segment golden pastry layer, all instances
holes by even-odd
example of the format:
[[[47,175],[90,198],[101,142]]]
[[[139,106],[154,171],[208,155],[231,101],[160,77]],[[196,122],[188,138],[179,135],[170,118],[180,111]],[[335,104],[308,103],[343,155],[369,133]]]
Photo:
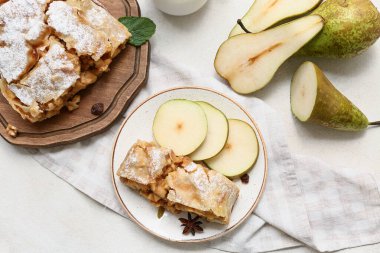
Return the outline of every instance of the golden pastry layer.
[[[71,0],[63,1],[41,0],[10,0],[0,5],[0,56],[0,72],[1,76],[0,87],[2,93],[11,105],[23,118],[33,122],[41,121],[59,113],[61,109],[69,103],[71,98],[78,92],[96,81],[103,72],[108,71],[113,58],[124,48],[127,41],[131,35],[126,28],[101,7],[89,0]]]
[[[196,164],[186,157],[178,157],[170,150],[160,147],[153,143],[138,141],[129,151],[124,161],[117,172],[117,174],[123,183],[136,190],[143,196],[156,206],[161,206],[173,213],[177,213],[182,211],[195,213],[205,218],[210,221],[225,224],[229,223],[231,212],[239,193],[238,187],[230,180],[214,170],[210,170],[200,164]]]

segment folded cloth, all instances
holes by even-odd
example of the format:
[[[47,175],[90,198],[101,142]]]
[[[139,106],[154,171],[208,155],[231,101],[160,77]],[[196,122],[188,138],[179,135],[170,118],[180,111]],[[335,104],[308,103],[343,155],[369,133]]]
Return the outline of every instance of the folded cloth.
[[[284,129],[278,114],[262,101],[256,98],[240,96],[231,92],[225,85],[215,78],[204,78],[180,65],[171,65],[169,60],[152,58],[149,84],[142,90],[130,107],[126,115],[150,95],[162,90],[178,86],[193,84],[202,85],[227,94],[242,105],[254,118],[262,132],[268,151],[268,177],[263,197],[251,218],[234,232],[204,246],[237,252],[262,252],[305,245],[320,251],[330,251],[380,242],[380,194],[375,176],[358,170],[341,168],[337,169],[311,157],[298,156],[290,153],[285,137],[285,133],[279,130]],[[90,197],[122,215],[126,215],[119,204],[113,189],[110,173],[110,160],[112,148],[116,133],[121,121],[118,121],[108,132],[82,142],[66,146],[49,149],[31,150],[32,157],[45,167]]]
[[[156,9],[150,0],[139,0],[143,15],[151,18],[156,22],[158,29],[152,40],[152,50],[150,76],[148,83],[132,103],[126,115],[147,97],[159,91],[181,85],[192,85],[203,86],[217,90],[231,97],[246,108],[256,121],[263,134],[268,150],[269,168],[266,188],[254,215],[233,232],[222,238],[209,243],[203,246],[236,252],[262,252],[305,245],[320,251],[330,251],[380,242],[380,196],[377,183],[380,179],[379,175],[369,174],[365,168],[338,168],[311,157],[300,156],[290,152],[286,138],[287,130],[280,113],[275,111],[258,98],[236,95],[217,78],[211,62],[219,46],[226,38],[236,19],[242,16],[252,3],[252,0],[222,0],[208,1],[207,5],[197,13],[184,17],[173,17],[163,14]],[[126,216],[118,202],[111,183],[110,168],[111,151],[117,130],[121,123],[120,119],[111,129],[100,135],[76,144],[50,149],[30,150],[34,159],[66,181],[95,200],[122,215]],[[347,74],[363,66],[361,75],[355,79],[358,74],[350,75],[350,82],[370,82],[363,76],[368,74],[368,70],[378,65],[376,61],[380,47],[378,42],[369,53],[357,61],[331,62],[330,68]],[[295,65],[287,64],[279,72],[273,83],[260,94],[273,102],[273,96],[267,95],[284,86],[288,87],[291,74],[295,71]],[[286,80],[279,80],[278,76],[286,76]],[[284,98],[282,93],[280,99],[288,99],[288,92]],[[379,6],[379,0],[375,0],[374,4]],[[332,147],[325,147],[333,153]],[[307,142],[308,136],[303,136]],[[370,159],[380,159],[366,156]]]

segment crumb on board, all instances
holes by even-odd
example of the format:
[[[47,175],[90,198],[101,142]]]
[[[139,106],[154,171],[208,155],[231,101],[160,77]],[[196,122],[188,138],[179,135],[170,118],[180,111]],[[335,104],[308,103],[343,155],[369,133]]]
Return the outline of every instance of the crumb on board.
[[[14,138],[16,138],[18,133],[18,129],[14,126],[10,124],[9,123],[6,129],[7,134]]]
[[[66,106],[67,108],[70,112],[75,110],[79,108],[79,104],[81,99],[80,95],[75,95],[77,96],[74,96],[71,100],[67,102]]]

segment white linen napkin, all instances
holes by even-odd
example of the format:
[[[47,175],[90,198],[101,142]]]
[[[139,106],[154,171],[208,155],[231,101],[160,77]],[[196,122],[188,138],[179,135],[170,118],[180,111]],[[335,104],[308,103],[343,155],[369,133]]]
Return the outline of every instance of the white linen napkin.
[[[331,166],[311,157],[300,156],[290,152],[286,136],[288,129],[283,125],[284,114],[279,114],[262,101],[251,96],[238,96],[216,77],[212,64],[217,48],[226,37],[236,18],[241,17],[251,4],[253,0],[209,0],[208,4],[196,14],[185,17],[172,17],[161,13],[154,8],[151,0],[139,0],[143,15],[151,18],[157,23],[157,32],[152,40],[152,51],[150,77],[147,85],[134,100],[126,114],[146,98],[156,92],[176,86],[191,85],[203,86],[217,90],[231,97],[244,106],[254,118],[262,132],[268,148],[269,168],[266,188],[254,215],[228,236],[204,245],[206,246],[236,252],[262,252],[294,247],[305,244],[320,251],[330,251],[380,242],[380,195],[377,184],[380,180],[380,176],[368,173],[364,168],[340,168]],[[121,121],[120,119],[111,129],[100,135],[79,143],[52,149],[30,150],[32,157],[45,167],[87,195],[121,215],[125,215],[115,196],[110,177],[110,158],[115,135]],[[374,59],[378,59],[380,48],[378,42],[372,51],[360,61],[341,64],[323,62],[336,70],[348,65],[344,74],[349,74],[355,69],[366,69],[378,66]],[[260,95],[272,102],[279,97],[267,95],[284,85],[288,86],[289,79],[295,68],[295,64],[287,68],[281,68],[279,72],[287,80],[277,80]],[[350,82],[358,82],[363,81],[364,75],[350,75]],[[312,133],[301,133],[307,142],[313,140],[306,135]],[[331,146],[319,153],[334,152]],[[366,144],[370,141],[367,137],[364,144],[358,140],[358,146]],[[373,0],[379,7],[380,0]],[[287,95],[280,99],[289,99]],[[365,63],[372,59],[372,64]]]
[[[173,65],[167,60],[153,58],[148,84],[137,97],[126,114],[147,97],[159,91],[176,86],[195,84],[205,86],[227,94],[245,107],[257,122],[267,144],[269,164],[267,184],[262,198],[253,216],[244,224],[235,231],[223,238],[210,243],[205,246],[236,252],[261,252],[298,246],[302,243],[320,251],[329,251],[380,242],[380,194],[374,175],[350,169],[335,170],[322,162],[311,157],[296,156],[290,153],[282,131],[283,127],[278,114],[258,98],[240,96],[233,93],[216,78],[202,78],[195,72],[177,63]],[[50,149],[31,150],[32,155],[38,162],[81,191],[116,212],[125,215],[115,196],[110,175],[110,160],[112,148],[119,122],[111,129],[103,134],[77,144]]]

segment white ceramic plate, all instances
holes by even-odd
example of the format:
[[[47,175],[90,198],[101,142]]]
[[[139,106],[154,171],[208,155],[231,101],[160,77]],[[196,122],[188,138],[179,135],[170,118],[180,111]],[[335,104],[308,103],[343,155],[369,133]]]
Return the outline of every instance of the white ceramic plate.
[[[264,140],[252,117],[240,106],[235,102],[224,95],[214,91],[203,88],[193,87],[181,87],[161,92],[148,99],[136,108],[127,118],[123,123],[120,129],[115,142],[112,159],[112,175],[114,187],[121,204],[129,215],[131,219],[144,229],[149,232],[159,237],[170,241],[181,242],[199,242],[206,241],[220,237],[233,230],[245,220],[251,214],[258,203],[264,189],[267,172],[267,157]],[[171,99],[179,99],[179,98],[205,101],[215,106],[225,113],[228,118],[242,119],[252,125],[255,130],[258,137],[260,148],[259,156],[256,164],[249,172],[250,180],[248,184],[242,184],[239,178],[234,181],[240,189],[240,195],[233,209],[230,222],[228,225],[210,223],[203,220],[203,224],[204,232],[195,234],[195,236],[182,234],[182,229],[179,217],[187,217],[187,213],[182,213],[177,215],[167,212],[159,219],[157,216],[157,208],[153,206],[136,192],[121,183],[116,172],[126,155],[131,146],[139,139],[147,141],[153,141],[152,125],[155,114],[161,104]]]

